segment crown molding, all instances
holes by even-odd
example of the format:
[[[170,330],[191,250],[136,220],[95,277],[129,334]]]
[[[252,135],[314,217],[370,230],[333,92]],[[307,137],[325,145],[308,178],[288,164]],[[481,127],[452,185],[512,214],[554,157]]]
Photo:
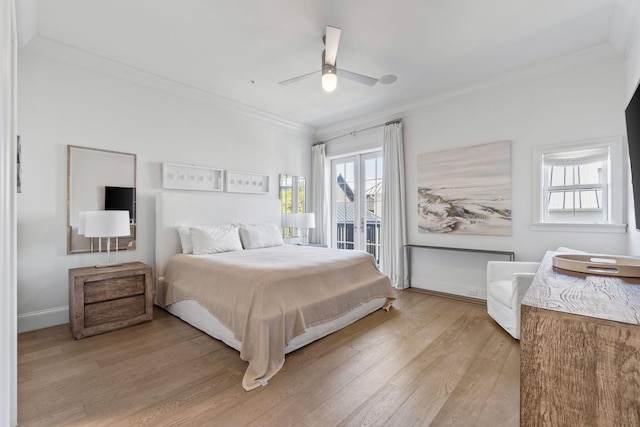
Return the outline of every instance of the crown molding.
[[[200,102],[241,116],[247,119],[284,130],[300,133],[306,136],[314,136],[317,130],[310,126],[288,120],[283,118],[228,99],[220,96],[138,68],[133,67],[93,53],[40,36],[36,36],[25,46],[20,50],[55,61],[105,75],[190,100]]]
[[[484,90],[535,81],[592,66],[605,63],[624,60],[623,56],[608,42],[595,47],[547,61],[537,63],[508,72],[496,75],[465,85],[436,92],[416,100],[406,103],[397,105],[388,109],[330,125],[318,128],[316,139],[320,141],[330,139],[338,135],[350,132],[354,129],[362,128],[395,119],[409,117],[430,106]]]

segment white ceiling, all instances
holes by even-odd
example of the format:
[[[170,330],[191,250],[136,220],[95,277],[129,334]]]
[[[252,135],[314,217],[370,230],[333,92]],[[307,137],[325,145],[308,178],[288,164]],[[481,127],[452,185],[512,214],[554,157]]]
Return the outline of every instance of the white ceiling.
[[[619,31],[629,10],[636,11],[635,0],[481,0],[225,0],[49,0],[37,2],[37,35],[134,69],[141,71],[299,123],[317,128],[412,102],[425,97],[534,64],[610,43],[624,55],[625,38]],[[276,82],[321,69],[322,36],[326,25],[341,27],[342,33],[337,60],[338,67],[377,78],[386,74],[395,74],[399,79],[391,85],[366,86],[340,78],[335,93],[322,92],[319,76],[283,87]]]

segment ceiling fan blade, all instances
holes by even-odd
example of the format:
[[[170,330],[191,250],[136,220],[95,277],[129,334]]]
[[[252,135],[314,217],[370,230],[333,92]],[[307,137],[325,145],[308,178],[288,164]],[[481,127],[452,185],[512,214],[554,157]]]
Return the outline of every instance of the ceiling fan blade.
[[[321,71],[315,71],[310,73],[291,78],[283,81],[281,81],[277,84],[284,85],[288,85],[299,81],[317,74],[321,73]]]
[[[375,85],[379,80],[368,76],[341,69],[336,69],[337,76],[342,77],[360,83],[370,86]]]
[[[335,66],[336,62],[338,47],[340,39],[341,29],[337,28],[338,27],[327,26],[325,36],[325,57],[324,55],[325,64],[329,64]]]

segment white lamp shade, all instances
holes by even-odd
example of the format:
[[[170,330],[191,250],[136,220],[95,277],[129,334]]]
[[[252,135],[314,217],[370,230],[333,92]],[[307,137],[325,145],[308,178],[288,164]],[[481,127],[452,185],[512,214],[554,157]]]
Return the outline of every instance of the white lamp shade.
[[[115,237],[130,236],[129,211],[124,211],[109,210],[111,211],[85,211],[85,224],[84,235],[87,237]]]
[[[303,229],[315,228],[315,213],[300,213],[295,215],[295,227],[298,228],[305,228]]]
[[[85,234],[86,226],[86,211],[81,211],[79,212],[78,229],[78,233],[79,235],[83,235]]]

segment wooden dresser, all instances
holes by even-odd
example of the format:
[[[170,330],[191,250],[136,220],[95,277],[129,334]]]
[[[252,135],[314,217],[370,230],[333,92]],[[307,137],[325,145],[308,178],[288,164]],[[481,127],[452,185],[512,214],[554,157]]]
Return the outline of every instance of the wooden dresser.
[[[130,326],[153,319],[153,308],[152,272],[150,266],[139,262],[121,264],[121,266],[100,268],[92,267],[75,268],[69,270],[69,313],[72,332],[75,338],[78,339]]]
[[[521,310],[521,371],[520,426],[640,426],[640,281],[600,276],[568,275],[553,270],[552,259],[554,252],[547,252],[529,290],[523,300]]]

